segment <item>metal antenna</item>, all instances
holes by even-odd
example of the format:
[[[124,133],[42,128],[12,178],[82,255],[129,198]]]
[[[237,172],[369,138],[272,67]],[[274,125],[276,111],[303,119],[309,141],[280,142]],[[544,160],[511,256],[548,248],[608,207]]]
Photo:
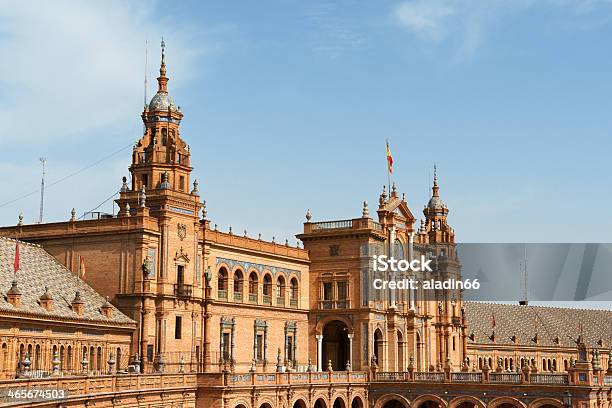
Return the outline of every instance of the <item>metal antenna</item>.
[[[522,283],[523,299],[518,303],[521,305],[528,305],[528,281],[527,258],[527,246],[525,243],[524,248],[524,259],[522,263]]]
[[[145,56],[144,77],[144,106],[146,110],[147,104],[147,93],[148,81],[147,77],[148,59],[148,40],[145,40]],[[143,123],[143,133],[147,132],[146,131],[146,123]]]
[[[148,83],[147,76],[148,56],[148,40],[146,40],[145,43],[145,57],[144,78],[144,105],[148,104],[147,103],[147,89]]]
[[[39,224],[43,222],[44,202],[44,189],[45,185],[46,165],[47,159],[43,157],[42,157],[38,160],[40,160],[42,167],[41,191],[40,202]]]

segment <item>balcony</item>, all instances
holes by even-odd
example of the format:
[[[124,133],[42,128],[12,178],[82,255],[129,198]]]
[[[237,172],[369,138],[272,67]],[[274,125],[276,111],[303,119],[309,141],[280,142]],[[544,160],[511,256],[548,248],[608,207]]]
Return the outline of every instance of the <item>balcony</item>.
[[[298,300],[296,299],[291,299],[290,302],[290,306],[292,307],[296,307],[297,309],[298,305]]]
[[[285,301],[284,297],[277,297],[276,301],[276,305],[280,306],[284,306],[285,305]]]
[[[271,296],[267,295],[263,295],[263,304],[270,305],[272,304]]]
[[[243,301],[243,297],[242,292],[234,292],[233,294],[233,298],[235,302],[241,302]]]
[[[255,293],[249,293],[249,295],[248,299],[250,303],[257,303],[258,301],[258,295]]]
[[[227,291],[225,290],[218,290],[218,298],[226,300],[227,298]]]
[[[174,284],[174,294],[176,297],[187,298],[192,297],[193,293],[193,287],[194,286],[185,284],[179,283],[178,284]]]

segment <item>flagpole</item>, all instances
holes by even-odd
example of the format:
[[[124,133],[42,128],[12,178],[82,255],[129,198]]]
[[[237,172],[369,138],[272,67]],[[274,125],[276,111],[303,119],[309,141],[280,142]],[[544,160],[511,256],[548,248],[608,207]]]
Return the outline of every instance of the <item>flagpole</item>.
[[[388,185],[388,190],[389,198],[391,195],[391,169],[389,163],[389,158],[388,160],[390,150],[389,145],[389,140],[387,137],[386,141],[386,145],[387,165]]]

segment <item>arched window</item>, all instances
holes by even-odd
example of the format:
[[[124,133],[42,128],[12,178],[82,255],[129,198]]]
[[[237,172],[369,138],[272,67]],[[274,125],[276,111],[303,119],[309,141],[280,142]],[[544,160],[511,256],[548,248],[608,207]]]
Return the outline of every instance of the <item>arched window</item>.
[[[294,307],[297,307],[298,303],[299,293],[299,287],[297,279],[295,277],[291,279],[290,284],[290,305]]]
[[[280,305],[284,305],[285,303],[285,280],[283,276],[279,276],[277,280],[276,286],[276,290],[277,304]]]
[[[97,369],[97,368],[95,364],[95,350],[93,346],[90,347],[89,365],[89,369],[92,371]]]
[[[165,146],[166,146],[167,142],[167,130],[164,128],[162,128],[162,145]]]
[[[97,362],[96,360],[97,369],[101,371],[103,369],[102,360],[102,348],[100,347],[98,347],[97,352]]]
[[[73,361],[72,363],[73,357],[73,351],[71,346],[69,345],[67,348],[66,368],[68,370],[72,370],[73,366]]]
[[[227,299],[228,274],[227,270],[224,266],[219,269],[218,276],[218,297],[221,299]]]
[[[253,271],[253,272],[250,273],[249,278],[249,300],[250,302],[254,302],[256,303],[258,299],[258,278],[257,273]]]
[[[264,303],[271,304],[272,288],[272,279],[270,275],[266,274],[265,276],[264,274],[263,285],[263,299]]]
[[[63,345],[60,348],[60,353],[59,357],[60,365],[60,371],[63,371],[65,366],[65,349]]]
[[[41,368],[41,348],[40,344],[37,344],[35,349],[34,364],[34,369],[36,370],[40,370]]]
[[[242,301],[243,299],[243,274],[241,270],[237,270],[234,272],[233,279],[233,290],[234,294],[233,294],[235,302],[236,301]]]
[[[121,348],[119,347],[117,347],[116,352],[116,369],[119,371],[121,368]]]

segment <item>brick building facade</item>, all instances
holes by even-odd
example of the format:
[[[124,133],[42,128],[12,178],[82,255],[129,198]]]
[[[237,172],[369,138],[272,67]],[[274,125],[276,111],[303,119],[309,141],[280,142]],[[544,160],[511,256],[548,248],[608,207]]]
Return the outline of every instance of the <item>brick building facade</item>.
[[[299,237],[305,248],[263,240],[237,231],[222,232],[210,221],[196,181],[191,181],[191,149],[181,134],[182,113],[169,94],[163,44],[158,90],[141,115],[146,129],[134,146],[129,180],[124,178],[117,204],[118,214],[77,221],[74,215],[69,221],[0,228],[0,235],[38,244],[130,318],[132,333],[121,340],[129,346],[130,364],[141,372],[197,372],[196,406],[232,408],[317,407],[471,407],[536,408],[546,405],[562,408],[565,389],[572,388],[575,399],[571,406],[611,407],[610,379],[612,363],[608,357],[612,335],[608,330],[599,338],[552,330],[557,311],[548,311],[547,330],[532,334],[520,329],[522,313],[535,313],[528,305],[521,309],[499,306],[499,330],[488,333],[486,305],[464,303],[460,291],[394,291],[372,288],[371,257],[380,253],[408,259],[423,255],[435,260],[435,272],[418,272],[405,275],[422,280],[432,277],[461,278],[461,267],[455,251],[455,232],[448,222],[449,210],[440,196],[437,174],[420,225],[394,184],[383,189],[374,212],[365,202],[360,218],[314,222],[310,210]],[[594,324],[610,324],[611,312],[593,314]],[[540,389],[540,400],[529,395],[534,389]],[[80,259],[84,261],[86,272],[82,274]]]

